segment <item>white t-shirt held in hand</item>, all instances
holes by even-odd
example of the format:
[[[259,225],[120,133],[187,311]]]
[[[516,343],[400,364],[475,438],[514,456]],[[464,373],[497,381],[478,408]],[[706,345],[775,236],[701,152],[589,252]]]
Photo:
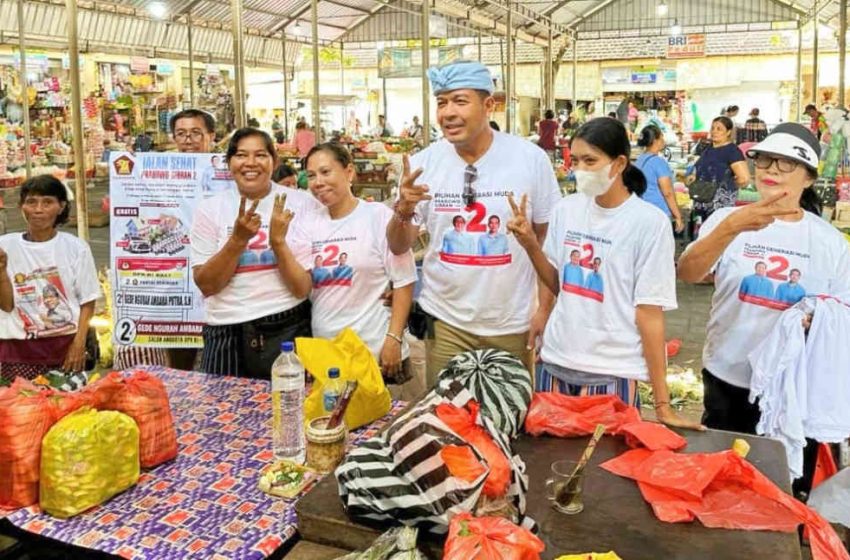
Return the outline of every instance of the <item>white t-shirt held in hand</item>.
[[[311,296],[312,305],[312,329],[314,337],[333,338],[347,327],[352,328],[370,349],[374,356],[378,359],[390,324],[391,308],[383,304],[381,298],[387,287],[400,288],[416,282],[416,269],[412,250],[400,255],[394,255],[388,248],[386,229],[393,214],[392,210],[380,203],[359,201],[357,207],[349,215],[337,220],[332,219],[325,208],[299,224],[297,235],[300,243],[306,243],[311,247],[310,270],[313,281]],[[409,352],[405,342],[401,355],[406,358]]]
[[[276,194],[286,194],[285,208],[296,214],[287,236],[287,240],[292,251],[303,266],[309,266],[309,246],[293,242],[293,226],[300,220],[308,219],[310,214],[322,208],[321,204],[307,193],[273,183],[270,193],[260,201],[256,211],[261,217],[261,228],[255,237],[251,239],[240,258],[235,274],[223,290],[205,299],[206,322],[211,325],[237,324],[291,309],[305,300],[294,297],[285,285],[277,269],[277,260],[269,242],[269,225]],[[193,267],[203,265],[222,249],[231,235],[239,210],[241,199],[238,190],[233,189],[218,194],[201,202],[195,212],[191,233],[191,255]],[[246,209],[251,207],[251,201],[246,201]]]
[[[59,232],[51,240],[43,242],[31,242],[24,239],[21,232],[0,236],[0,248],[7,253],[7,273],[12,286],[15,308],[10,313],[0,312],[0,339],[41,338],[72,334],[77,331],[81,305],[96,300],[100,292],[96,268],[89,244],[66,232]]]
[[[837,229],[810,212],[806,212],[800,221],[777,220],[761,231],[740,233],[729,245],[714,266],[715,286],[703,355],[703,366],[720,379],[738,387],[749,388],[752,372],[747,357],[748,353],[767,336],[783,311],[807,295],[829,295],[845,299],[850,298],[850,247]],[[737,208],[722,208],[713,213],[700,229],[699,237],[704,238]]]
[[[506,226],[512,214],[507,197],[511,192],[518,204],[524,194],[528,195],[528,218],[535,224],[547,224],[552,209],[561,196],[548,156],[537,146],[526,140],[495,131],[493,143],[487,152],[472,165],[472,174],[451,143],[442,140],[411,157],[411,169],[424,169],[416,183],[428,186],[433,199],[419,203],[416,217],[431,235],[423,263],[423,286],[418,302],[429,313],[438,319],[479,336],[497,336],[527,332],[536,301],[536,274],[524,250],[507,231]],[[464,183],[470,183],[475,192],[475,201],[464,200]]]
[[[677,307],[674,260],[674,240],[668,219],[659,209],[633,195],[617,208],[601,208],[592,197],[579,193],[564,198],[554,209],[543,251],[559,272],[560,292],[545,329],[541,354],[542,360],[565,368],[632,379],[648,380],[648,371],[636,322],[636,305],[654,305],[669,310]]]

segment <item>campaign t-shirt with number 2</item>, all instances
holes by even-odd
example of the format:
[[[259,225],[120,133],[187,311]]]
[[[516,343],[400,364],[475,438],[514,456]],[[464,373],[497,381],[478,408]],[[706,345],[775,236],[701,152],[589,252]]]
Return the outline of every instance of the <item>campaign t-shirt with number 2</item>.
[[[564,198],[554,209],[543,251],[559,272],[560,292],[544,332],[541,357],[544,362],[579,371],[642,380],[648,380],[648,371],[636,322],[636,305],[659,306],[668,311],[677,307],[674,260],[674,241],[668,219],[658,208],[633,195],[617,208],[601,208],[592,197],[579,193]]]
[[[530,261],[521,246],[507,232],[506,226],[512,215],[507,196],[511,192],[518,205],[524,193],[528,195],[527,217],[535,224],[548,223],[551,210],[561,197],[551,164],[545,152],[527,140],[494,131],[493,143],[485,154],[471,166],[475,169],[470,176],[467,164],[457,153],[453,145],[443,140],[411,157],[411,169],[423,168],[423,172],[417,182],[429,187],[433,199],[419,203],[416,218],[430,233],[430,243],[424,256],[422,290],[418,302],[429,313],[438,319],[478,336],[497,336],[526,332],[536,301],[536,276]],[[463,196],[466,182],[474,189],[474,201]]]
[[[256,211],[261,217],[261,227],[256,236],[251,239],[240,257],[235,273],[223,290],[205,298],[206,322],[211,325],[237,324],[291,309],[303,301],[297,298],[288,290],[278,271],[276,257],[268,240],[270,220],[276,194],[286,194],[285,208],[295,213],[293,224],[308,218],[311,213],[324,207],[310,194],[273,183],[268,195],[261,200]],[[206,263],[224,247],[231,235],[239,211],[241,196],[235,188],[220,193],[201,202],[195,212],[191,232],[191,265],[195,267]],[[286,237],[290,247],[303,266],[309,266],[309,246],[291,242],[293,235],[292,225]],[[252,203],[249,199],[246,203],[246,210],[251,207]]]
[[[812,213],[805,212],[803,218],[797,221],[777,220],[763,230],[739,234],[729,245],[714,266],[715,286],[703,355],[703,366],[717,377],[735,386],[748,388],[752,372],[747,357],[749,352],[768,335],[783,311],[807,295],[829,295],[846,300],[850,299],[850,246],[837,229]],[[724,208],[713,213],[700,229],[699,238],[706,237],[737,208]]]
[[[416,282],[416,268],[412,250],[400,255],[394,255],[388,248],[386,229],[393,214],[391,209],[380,203],[359,201],[356,208],[345,217],[333,220],[325,207],[298,226],[297,237],[306,241],[311,248],[310,267],[313,283],[310,299],[312,303],[312,331],[314,337],[333,338],[347,327],[352,328],[370,349],[374,356],[378,358],[389,328],[392,309],[385,305],[381,298],[387,287],[400,288]],[[402,357],[407,357],[409,352],[405,343],[402,349]]]

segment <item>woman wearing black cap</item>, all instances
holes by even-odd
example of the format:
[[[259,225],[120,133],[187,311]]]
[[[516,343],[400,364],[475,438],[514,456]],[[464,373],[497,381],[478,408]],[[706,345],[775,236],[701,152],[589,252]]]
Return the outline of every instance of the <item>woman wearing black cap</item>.
[[[758,406],[749,402],[749,389],[752,372],[747,359],[749,351],[770,332],[782,312],[807,294],[824,294],[842,297],[850,296],[850,248],[841,234],[820,217],[821,204],[812,186],[817,176],[820,146],[813,133],[797,123],[783,123],[746,154],[755,162],[755,181],[762,201],[744,207],[719,209],[704,223],[698,238],[681,256],[678,266],[679,279],[693,284],[713,276],[716,290],[713,297],[703,354],[704,424],[711,428],[754,433],[760,415]]]

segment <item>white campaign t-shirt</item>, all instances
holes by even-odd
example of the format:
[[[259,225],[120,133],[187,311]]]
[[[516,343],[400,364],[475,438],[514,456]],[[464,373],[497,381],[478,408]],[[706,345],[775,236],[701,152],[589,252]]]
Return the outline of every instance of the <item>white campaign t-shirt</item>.
[[[235,274],[223,290],[205,299],[206,322],[211,325],[237,324],[291,309],[304,301],[293,296],[284,283],[278,271],[277,260],[268,240],[270,219],[276,194],[286,194],[285,208],[295,213],[293,224],[308,218],[310,214],[322,208],[321,204],[310,194],[273,183],[270,193],[261,200],[256,211],[261,215],[262,224],[258,233],[248,244],[240,259]],[[203,265],[219,252],[229,239],[238,214],[241,198],[237,189],[231,189],[202,201],[195,212],[191,233],[191,255],[193,267]],[[309,246],[292,243],[293,229],[292,225],[287,235],[287,240],[298,261],[307,266],[309,259]],[[248,200],[245,208],[250,208],[252,202]]]
[[[311,246],[311,255],[307,269],[312,271],[313,287],[311,294],[312,308],[312,330],[315,337],[333,338],[347,327],[351,326],[378,359],[390,324],[391,308],[384,305],[381,297],[390,284],[397,289],[416,282],[416,268],[412,251],[396,256],[388,248],[386,228],[393,214],[392,210],[380,203],[360,201],[352,213],[334,221],[325,208],[299,224],[297,236]],[[409,351],[405,342],[402,349],[402,356],[407,357]]]
[[[635,318],[637,305],[654,305],[669,310],[677,307],[674,259],[674,241],[668,218],[658,208],[633,195],[617,208],[601,208],[592,197],[579,193],[564,198],[554,209],[544,249],[547,258],[558,270],[561,290],[544,332],[541,356],[543,361],[574,370],[647,381],[648,371]]]
[[[64,232],[58,232],[54,238],[45,242],[32,242],[24,240],[22,233],[12,233],[0,237],[0,248],[7,253],[7,272],[13,288],[15,310],[10,313],[0,312],[0,339],[15,339],[38,338],[72,334],[77,331],[81,305],[96,300],[100,291],[94,259],[87,243],[74,236]]]
[[[429,313],[438,319],[478,336],[493,336],[515,334],[527,331],[536,300],[536,275],[525,252],[512,236],[507,235],[506,225],[512,214],[507,197],[512,192],[518,205],[524,193],[528,195],[528,216],[535,225],[548,223],[551,210],[561,197],[551,164],[545,152],[529,141],[495,131],[493,144],[474,165],[478,179],[473,183],[476,194],[474,204],[467,206],[462,197],[467,165],[449,142],[443,140],[411,157],[411,169],[424,169],[417,182],[430,188],[431,200],[421,202],[417,208],[417,218],[430,233],[430,243],[423,260],[423,283],[418,302]]]
[[[740,233],[725,250],[714,267],[715,287],[703,355],[703,366],[718,378],[738,387],[749,388],[752,371],[747,359],[748,352],[766,337],[783,311],[807,295],[825,294],[843,298],[850,298],[850,247],[841,234],[831,225],[809,212],[805,212],[803,219],[795,222],[778,220],[763,230]],[[699,238],[705,237],[737,208],[722,208],[713,213],[700,229]]]

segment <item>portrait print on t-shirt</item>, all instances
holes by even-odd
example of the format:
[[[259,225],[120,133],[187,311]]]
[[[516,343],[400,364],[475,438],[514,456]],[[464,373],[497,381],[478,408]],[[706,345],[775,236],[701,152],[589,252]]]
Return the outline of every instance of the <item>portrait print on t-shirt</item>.
[[[739,298],[742,302],[778,310],[785,310],[798,302],[807,294],[803,283],[804,275],[802,271],[808,263],[809,255],[772,247],[748,244],[744,244],[743,255],[745,260],[753,263],[753,273],[746,276],[741,281],[738,293]]]
[[[602,273],[603,260],[602,255],[606,255],[613,242],[607,239],[572,230],[568,230],[565,234],[563,243],[569,249],[569,259],[562,268],[562,291],[600,302],[604,302],[604,283]]]
[[[57,267],[49,267],[33,270],[30,274],[18,273],[13,274],[14,289],[16,293],[16,310],[23,323],[24,329],[28,338],[39,338],[70,334],[76,332],[76,325],[73,318],[73,313],[69,305],[65,289]]]
[[[351,287],[354,276],[354,269],[349,263],[349,255],[347,251],[342,249],[344,244],[346,249],[355,246],[356,238],[347,238],[343,239],[332,239],[312,243],[313,265],[311,273],[313,289],[318,289],[330,287]]]
[[[267,224],[263,224],[258,232],[249,242],[239,259],[235,273],[238,274],[262,271],[273,270],[277,268],[277,258],[269,244],[268,239],[268,232],[269,228]],[[231,235],[233,228],[231,226],[227,228],[227,236]]]
[[[459,193],[439,193],[435,195],[434,212],[452,214],[451,226],[445,229],[439,239],[440,246],[439,255],[441,261],[457,265],[478,266],[490,266],[507,265],[513,261],[505,225],[506,219],[503,214],[508,208],[505,201],[509,191],[503,192],[480,192],[476,194],[476,199],[465,205]]]

